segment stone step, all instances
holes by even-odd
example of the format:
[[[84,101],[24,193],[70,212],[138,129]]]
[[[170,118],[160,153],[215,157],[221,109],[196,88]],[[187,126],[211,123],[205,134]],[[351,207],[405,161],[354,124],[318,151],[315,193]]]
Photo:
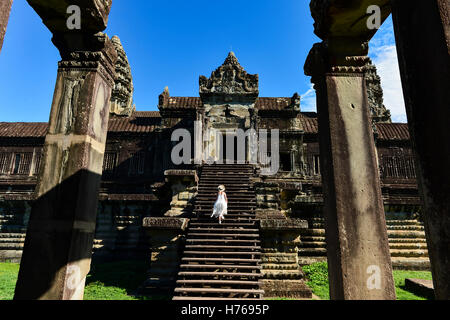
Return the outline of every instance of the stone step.
[[[177,274],[182,277],[190,276],[197,277],[236,277],[255,278],[259,278],[263,275],[260,273],[253,273],[231,272],[215,272],[193,271],[181,271]]]
[[[0,250],[22,250],[24,246],[24,243],[0,243]]]
[[[246,264],[247,263],[260,263],[262,259],[250,258],[252,259],[238,258],[212,258],[208,257],[204,258],[194,257],[184,257],[183,256],[182,261],[193,262],[225,262],[242,263]]]
[[[229,173],[227,172],[236,173],[240,172],[248,174],[254,171],[252,167],[246,167],[242,164],[217,164],[209,167],[203,167],[201,173],[202,175],[209,172],[214,172],[214,173],[218,172]]]
[[[188,224],[192,227],[193,226],[203,226],[205,227],[210,226],[226,228],[231,227],[229,228],[238,227],[253,227],[257,224],[253,223],[249,223],[239,222],[234,223],[226,221],[228,222],[225,222],[225,221],[220,224],[219,224],[216,222],[195,222]]]
[[[236,196],[240,196],[247,197],[254,196],[254,191],[250,188],[244,188],[246,189],[235,190],[237,191],[231,190],[226,190],[226,193],[229,198],[231,196],[229,195]],[[198,189],[199,193],[198,192],[197,196],[213,196],[217,197],[218,192],[217,188],[205,187],[206,188]]]
[[[325,229],[307,229],[303,231],[303,234],[307,236],[321,236],[325,237]]]
[[[301,241],[304,242],[325,242],[325,240],[326,240],[324,236],[301,236]]]
[[[254,222],[256,223],[258,219],[257,219],[255,214],[252,213],[240,214],[231,213],[224,215],[222,223],[247,222],[245,223],[249,223]],[[219,224],[218,218],[212,217],[211,216],[212,212],[205,213],[201,212],[203,213],[195,213],[193,214],[197,216],[196,217],[191,219],[197,219],[193,221],[201,223],[202,222],[216,223],[221,226],[221,224]]]
[[[217,181],[199,181],[198,186],[200,188],[202,188],[202,191],[208,191],[210,192],[205,195],[210,195],[212,191],[213,193],[214,191],[217,196],[218,190],[218,184],[222,184],[225,185],[225,191],[228,195],[229,192],[238,192],[242,190],[243,191],[247,190],[248,191],[252,191],[250,183],[240,181],[238,184],[238,182],[232,183],[227,183],[222,181],[218,179],[215,180]],[[204,190],[205,188],[209,188],[209,190]]]
[[[206,176],[204,175],[203,174],[199,180],[200,182],[204,181],[205,182],[212,182],[216,183],[218,178],[219,180],[220,178],[220,182],[226,186],[227,183],[231,183],[231,184],[240,182],[245,183],[250,183],[250,180],[248,176],[242,175],[231,174],[227,175],[219,174],[221,175],[215,175],[211,174]]]
[[[261,300],[257,298],[231,298],[213,297],[204,296],[200,297],[194,296],[195,297],[183,296],[174,296],[172,300],[187,300],[185,301],[192,300],[196,301],[199,300]]]
[[[201,171],[201,175],[203,175],[207,173],[218,173],[216,172],[225,173],[235,173],[233,174],[240,173],[244,173],[249,175],[253,173],[253,168],[249,167],[245,167],[240,164],[233,164],[234,167],[226,167],[231,165],[227,164],[223,164],[221,165],[217,165],[217,167],[203,167]]]
[[[204,250],[212,249],[220,249],[247,250],[259,250],[262,248],[259,246],[245,246],[239,245],[241,246],[231,245],[186,245],[185,248],[188,249],[206,249]]]
[[[0,232],[7,233],[26,233],[26,227],[19,225],[3,225],[5,226],[0,226]]]
[[[426,245],[426,239],[424,238],[389,238],[389,243],[391,244],[398,243],[425,243]]]
[[[244,205],[249,206],[247,207],[254,206],[256,203],[256,199],[252,198],[252,199],[243,200],[239,199],[235,199],[228,197],[228,207],[235,205],[239,205],[240,206]],[[197,198],[195,202],[197,207],[198,204],[209,205],[214,205],[217,199],[217,196],[213,198],[200,200]]]
[[[413,258],[397,257],[392,257],[391,260],[393,269],[402,270],[424,270],[429,271],[430,269],[430,262],[428,257],[417,257]]]
[[[406,250],[398,249],[390,249],[391,257],[428,257],[428,252],[427,250],[411,249],[404,249]]]
[[[190,233],[190,231],[187,235],[187,237],[191,238],[204,237],[204,236],[209,237],[218,237],[216,238],[225,237],[232,237],[259,238],[259,234],[241,234],[223,233],[224,234],[218,233]]]
[[[315,256],[322,255],[326,255],[326,248],[299,248],[298,251],[300,255],[309,256]]]
[[[265,290],[253,289],[236,289],[232,288],[228,289],[216,288],[186,288],[180,287],[175,289],[175,292],[179,292],[200,293],[219,293],[230,294],[234,293],[249,294],[263,294]]]
[[[231,212],[235,214],[231,214],[229,213],[225,216],[255,216],[255,214],[250,211],[252,210],[249,210],[254,208],[247,208],[247,210],[241,209],[227,209],[227,212]],[[212,206],[211,208],[202,208],[194,210],[197,211],[199,213],[210,212],[210,216],[212,211]]]
[[[326,242],[322,241],[318,241],[312,242],[314,241],[304,242],[305,241],[301,242],[300,247],[309,248],[326,248]]]
[[[255,270],[260,270],[262,266],[254,265],[236,265],[216,264],[211,265],[201,264],[181,264],[180,267],[182,269],[234,269]]]
[[[24,233],[0,233],[0,239],[5,238],[25,238],[26,234]]]
[[[402,220],[394,220],[388,219],[387,218],[386,223],[388,226],[393,225],[422,225],[422,223],[415,219],[407,220],[408,219]]]
[[[229,205],[227,209],[227,213],[228,211],[233,212],[238,212],[243,211],[244,213],[247,212],[252,212],[254,206],[248,205],[239,205],[235,204],[233,205]],[[209,205],[204,204],[204,205],[195,204],[194,211],[198,211],[203,212],[210,211],[212,212],[214,206],[213,203]]]
[[[183,252],[184,255],[200,255],[204,256],[215,255],[250,255],[252,256],[257,255],[261,255],[261,252],[255,251],[204,251],[192,250],[188,250]]]
[[[206,231],[215,232],[232,232],[234,233],[241,232],[245,233],[250,232],[257,232],[260,230],[258,229],[251,229],[237,228],[233,228],[225,227],[227,228],[222,228],[208,227],[210,228],[202,227],[198,227],[192,228],[193,227],[189,228],[189,232],[202,232]]]
[[[404,231],[412,230],[423,231],[424,229],[424,227],[423,226],[415,225],[388,225],[387,228],[387,230],[406,230]]]
[[[250,193],[248,195],[244,195],[238,194],[231,196],[227,194],[228,199],[232,199],[235,201],[251,201],[255,199],[254,195]],[[202,195],[197,195],[196,200],[196,201],[200,201],[204,202],[205,201],[209,201],[217,199],[217,193],[209,195],[205,195],[203,192]]]
[[[23,224],[23,220],[21,219],[0,219],[0,225],[15,225],[22,226]]]
[[[260,243],[260,240],[254,239],[242,239],[238,240],[232,239],[186,239],[186,242],[191,243],[247,243],[245,244],[252,243],[256,243],[254,244]]]
[[[25,240],[25,238],[0,238],[0,244],[3,243],[23,243]]]
[[[389,245],[390,249],[412,249],[427,250],[427,246],[426,243],[390,243]]]
[[[390,238],[425,238],[425,233],[422,231],[413,231],[393,230],[389,230],[387,231],[389,239]]]
[[[176,281],[178,284],[185,285],[195,285],[200,284],[211,285],[232,286],[230,285],[245,286],[259,286],[259,282],[257,281],[232,280],[178,280]]]

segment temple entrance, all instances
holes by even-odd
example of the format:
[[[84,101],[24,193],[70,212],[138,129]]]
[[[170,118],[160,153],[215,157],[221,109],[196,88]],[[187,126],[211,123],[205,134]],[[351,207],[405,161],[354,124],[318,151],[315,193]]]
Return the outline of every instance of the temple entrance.
[[[223,133],[221,138],[220,145],[220,158],[223,159],[223,163],[234,164],[238,164],[238,140],[236,134],[232,133]],[[243,153],[243,158],[241,155],[240,163],[247,163],[247,152],[248,142],[246,137]]]

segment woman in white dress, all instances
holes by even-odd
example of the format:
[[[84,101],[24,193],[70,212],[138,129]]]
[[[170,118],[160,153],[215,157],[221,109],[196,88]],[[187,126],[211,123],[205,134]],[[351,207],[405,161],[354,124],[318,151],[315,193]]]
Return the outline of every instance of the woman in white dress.
[[[219,223],[220,225],[223,219],[224,221],[224,215],[228,214],[227,213],[227,206],[228,200],[225,191],[225,186],[223,185],[219,185],[218,188],[218,196],[216,201],[214,205],[213,212],[211,216],[212,217],[217,218],[219,219]]]

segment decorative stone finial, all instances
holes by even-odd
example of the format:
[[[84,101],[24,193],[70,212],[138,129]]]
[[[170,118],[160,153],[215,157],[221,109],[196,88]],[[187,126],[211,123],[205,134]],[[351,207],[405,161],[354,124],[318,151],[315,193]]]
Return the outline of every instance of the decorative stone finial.
[[[159,101],[158,106],[160,109],[168,106],[168,102],[170,97],[169,89],[167,85],[164,89],[163,94],[162,92],[159,96]]]
[[[258,74],[252,75],[247,73],[239,63],[234,53],[230,52],[222,65],[212,73],[209,79],[204,76],[200,76],[199,80],[200,90],[200,94],[202,98],[209,96],[229,96],[230,99],[233,96],[250,97],[255,98],[259,95],[258,82]]]
[[[111,102],[110,113],[117,115],[126,116],[130,116],[135,109],[133,102],[133,93],[134,89],[132,79],[131,69],[125,52],[118,36],[113,36],[111,40],[117,53],[118,57],[115,66],[116,73],[115,84],[111,96]]]
[[[366,66],[366,70],[365,75],[368,100],[373,123],[391,123],[391,116],[390,112],[383,103],[383,91],[381,85],[381,80],[377,72],[376,66],[372,64],[371,59]]]

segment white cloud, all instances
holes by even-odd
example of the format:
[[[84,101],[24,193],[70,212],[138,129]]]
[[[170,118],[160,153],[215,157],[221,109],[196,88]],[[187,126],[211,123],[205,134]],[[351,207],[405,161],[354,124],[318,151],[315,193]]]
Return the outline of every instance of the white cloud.
[[[310,87],[305,93],[301,94],[301,110],[304,111],[311,111],[316,112],[316,96],[315,91],[313,87],[313,84],[310,84]]]
[[[384,104],[391,112],[393,122],[407,122],[404,100],[399,69],[397,56],[396,45],[387,45],[377,48],[376,49],[377,53],[373,59],[373,63],[377,66],[378,73],[381,78],[381,83],[384,94]]]
[[[370,50],[369,55],[377,68],[378,73],[381,79],[381,84],[384,95],[384,104],[391,112],[393,122],[407,122],[405,107],[402,88],[395,41],[393,29],[392,20],[389,18],[382,26],[370,43]]]

